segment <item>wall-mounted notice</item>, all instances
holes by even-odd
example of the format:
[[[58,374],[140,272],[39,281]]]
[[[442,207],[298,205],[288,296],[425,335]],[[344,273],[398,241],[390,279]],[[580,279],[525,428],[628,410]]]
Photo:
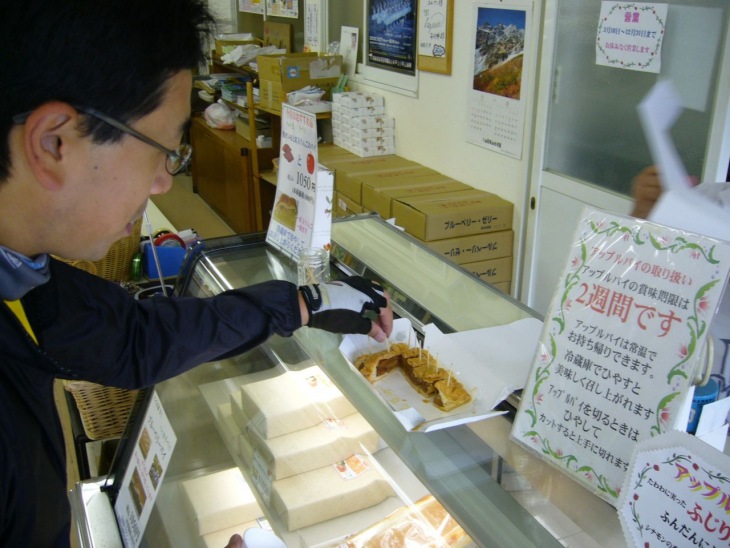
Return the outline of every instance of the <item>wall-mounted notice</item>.
[[[596,45],[596,64],[600,65],[646,72],[659,73],[661,68],[661,51],[667,18],[668,4],[637,2],[615,2],[603,1],[597,30]]]
[[[331,236],[333,175],[330,171],[319,169],[318,162],[317,128],[316,115],[284,103],[282,107],[281,120],[281,148],[279,162],[277,189],[266,241],[296,260],[303,248],[312,247],[329,249]]]
[[[454,0],[419,0],[418,25],[418,69],[424,71],[451,74],[451,65],[452,53],[451,49],[453,38],[453,20]]]
[[[532,2],[518,2],[512,3],[524,7],[506,8],[499,4],[490,4],[479,2],[475,3],[475,46],[472,79],[470,83],[467,141],[520,160],[522,153],[528,83],[525,76],[529,74],[529,57],[531,34]]]
[[[298,18],[299,14],[299,0],[266,0],[266,15],[291,18]]]
[[[323,52],[327,49],[326,24],[326,10],[323,5],[323,0],[304,0],[304,39],[303,52]]]
[[[140,543],[173,452],[176,441],[176,437],[156,392],[153,395],[143,420],[143,426],[136,443],[114,506],[115,513],[125,548],[137,547]]]
[[[244,12],[258,14],[264,14],[264,0],[238,0],[239,11]]]
[[[615,506],[636,444],[680,425],[681,408],[692,381],[707,338],[709,325],[717,308],[730,267],[730,243],[643,221],[587,208],[577,228],[567,264],[545,318],[544,328],[512,429],[512,437]]]
[[[640,548],[647,546],[696,546],[717,547],[730,545],[730,520],[728,508],[730,504],[730,458],[694,436],[681,432],[669,432],[641,443],[637,447],[622,489],[618,510],[621,524],[628,545]]]

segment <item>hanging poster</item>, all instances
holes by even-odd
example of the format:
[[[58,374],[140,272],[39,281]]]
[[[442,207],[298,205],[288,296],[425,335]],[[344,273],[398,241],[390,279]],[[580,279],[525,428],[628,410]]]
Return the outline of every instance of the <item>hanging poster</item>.
[[[277,187],[271,219],[268,229],[266,241],[294,259],[298,259],[301,250],[308,247],[315,247],[329,249],[331,236],[332,202],[334,178],[332,173],[318,165],[318,154],[316,114],[299,109],[283,102],[281,116],[281,143]]]
[[[418,16],[418,70],[447,74],[451,74],[451,65],[452,53],[451,48],[453,40],[453,22],[454,0],[420,0]]]
[[[469,93],[467,141],[520,160],[522,153],[528,85],[529,60],[532,8],[529,2],[523,7],[506,8],[501,5],[476,2],[475,7],[475,34],[472,79]]]
[[[304,39],[303,52],[325,52],[327,49],[327,38],[326,33],[327,23],[325,6],[323,6],[323,0],[304,0]]]
[[[298,18],[299,14],[299,0],[266,0],[266,15],[291,18]]]
[[[635,444],[682,425],[682,408],[707,339],[709,324],[717,308],[730,268],[730,243],[647,222],[587,208],[577,228],[568,263],[546,315],[543,331],[512,429],[512,437],[616,507]]]
[[[730,457],[688,433],[674,431],[638,444],[621,492],[618,514],[627,545],[642,548],[646,546],[728,546],[730,542],[730,521],[728,509],[730,505]]]
[[[121,535],[125,548],[135,547],[139,546],[162,482],[170,461],[176,441],[176,436],[168,419],[156,391],[153,395],[143,420],[143,426],[134,447],[114,508]]]
[[[258,14],[264,14],[264,0],[238,0],[239,11],[242,12]]]
[[[615,2],[603,1],[597,29],[596,46],[596,64],[600,65],[646,72],[659,73],[661,68],[661,52],[667,17],[668,4],[640,2]]]
[[[417,0],[368,0],[367,9],[367,63],[371,66],[403,73],[411,75],[415,75],[416,63],[416,8]]]

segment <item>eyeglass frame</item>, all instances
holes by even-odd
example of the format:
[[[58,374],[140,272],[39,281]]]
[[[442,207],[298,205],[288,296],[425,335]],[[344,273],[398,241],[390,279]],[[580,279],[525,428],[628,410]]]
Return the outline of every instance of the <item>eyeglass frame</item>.
[[[94,117],[108,124],[122,132],[128,134],[166,154],[165,168],[170,175],[175,175],[183,171],[189,164],[193,150],[191,145],[187,143],[181,143],[176,150],[170,149],[141,133],[130,126],[95,109],[90,107],[85,107],[73,106],[76,110]],[[13,122],[17,124],[24,124],[31,112],[28,112],[13,116]],[[179,160],[180,164],[175,170],[169,167]]]

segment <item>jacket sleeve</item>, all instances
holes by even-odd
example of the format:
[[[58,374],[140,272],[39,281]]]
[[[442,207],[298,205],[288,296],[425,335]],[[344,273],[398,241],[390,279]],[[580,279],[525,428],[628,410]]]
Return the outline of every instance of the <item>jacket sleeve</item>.
[[[122,287],[54,260],[50,282],[33,291],[27,307],[33,311],[30,317],[42,350],[56,366],[58,376],[87,380],[111,386],[134,388],[148,386],[176,375],[202,363],[227,355],[237,354],[258,346],[274,334],[289,336],[301,325],[297,286],[289,282],[276,280],[225,292],[212,298],[178,297],[156,297],[138,301]]]

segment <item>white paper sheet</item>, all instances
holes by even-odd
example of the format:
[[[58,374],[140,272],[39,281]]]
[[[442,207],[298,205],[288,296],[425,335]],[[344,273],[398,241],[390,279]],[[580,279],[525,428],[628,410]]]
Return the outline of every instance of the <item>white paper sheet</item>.
[[[353,363],[357,356],[385,349],[385,344],[380,345],[363,335],[349,335],[344,337],[340,349],[355,373],[376,392],[406,430],[431,431],[501,415],[503,411],[493,411],[495,407],[505,399],[515,390],[523,387],[532,362],[543,323],[535,319],[528,319],[501,326],[445,335],[432,325],[425,326],[424,348],[437,358],[443,367],[449,370],[472,395],[473,401],[448,412],[442,412],[414,390],[398,370],[371,384],[357,371]],[[416,346],[416,335],[407,319],[399,319],[394,322],[394,328],[390,343],[401,342]]]

